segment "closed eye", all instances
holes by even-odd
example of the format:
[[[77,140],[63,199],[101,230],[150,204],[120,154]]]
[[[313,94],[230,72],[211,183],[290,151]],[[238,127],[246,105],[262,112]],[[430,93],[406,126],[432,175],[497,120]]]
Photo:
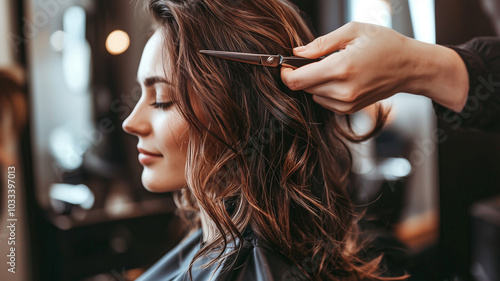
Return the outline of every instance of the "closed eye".
[[[168,108],[173,105],[174,102],[173,101],[169,102],[154,102],[149,105],[152,106],[155,108],[159,108],[164,110]]]

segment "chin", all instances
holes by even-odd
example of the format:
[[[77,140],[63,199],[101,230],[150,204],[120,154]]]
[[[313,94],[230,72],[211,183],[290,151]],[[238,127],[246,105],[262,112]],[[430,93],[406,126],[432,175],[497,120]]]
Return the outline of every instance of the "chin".
[[[151,184],[145,183],[143,180],[143,185],[145,189],[153,193],[162,193],[167,192],[169,191],[164,189],[166,188],[162,188],[154,185],[155,184]]]
[[[142,174],[141,180],[144,187],[147,190],[154,193],[158,193],[171,192],[180,190],[186,186],[185,179],[180,180],[169,177],[164,174],[162,178],[156,177],[149,170],[148,172],[146,167]]]

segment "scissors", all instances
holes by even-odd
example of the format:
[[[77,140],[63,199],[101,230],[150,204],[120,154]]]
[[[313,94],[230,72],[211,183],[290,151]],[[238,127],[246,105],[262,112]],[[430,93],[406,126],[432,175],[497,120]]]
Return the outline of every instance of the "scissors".
[[[241,62],[269,67],[273,67],[284,66],[293,68],[297,68],[308,64],[322,60],[324,57],[313,59],[304,58],[295,56],[287,57],[281,55],[255,54],[251,53],[233,52],[226,51],[204,50],[198,51],[203,54],[219,58]]]

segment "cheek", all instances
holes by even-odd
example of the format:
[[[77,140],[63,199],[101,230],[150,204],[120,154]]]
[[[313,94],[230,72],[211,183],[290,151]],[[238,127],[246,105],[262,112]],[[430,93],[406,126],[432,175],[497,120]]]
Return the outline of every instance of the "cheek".
[[[175,117],[167,118],[164,120],[163,125],[155,130],[158,136],[159,144],[161,146],[160,149],[166,158],[171,158],[174,156],[181,159],[185,161],[187,148],[187,143],[189,138],[187,122],[176,115]]]
[[[163,118],[157,119],[154,125],[154,129],[155,141],[159,150],[163,156],[162,161],[156,165],[145,166],[142,176],[143,183],[146,189],[153,192],[169,192],[179,190],[186,186],[185,169],[187,146],[189,135],[187,129],[188,127],[187,122],[179,117],[175,117],[167,115]]]

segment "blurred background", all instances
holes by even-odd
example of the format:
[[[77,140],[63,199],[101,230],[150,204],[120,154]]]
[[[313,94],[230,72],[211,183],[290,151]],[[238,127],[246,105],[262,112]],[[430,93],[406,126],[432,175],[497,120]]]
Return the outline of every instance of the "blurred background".
[[[150,18],[144,13],[142,1],[96,0],[0,0],[0,149],[1,183],[0,203],[2,224],[15,223],[15,274],[7,270],[12,267],[11,228],[1,227],[0,234],[1,280],[79,280],[84,281],[133,280],[182,239],[184,223],[177,217],[171,194],[154,194],[145,190],[140,181],[141,167],[137,160],[136,139],[122,132],[121,123],[133,108],[141,93],[135,78],[142,50],[151,33]],[[436,120],[431,102],[425,98],[401,93],[383,102],[393,107],[388,124],[377,137],[365,143],[353,146],[352,198],[357,205],[366,206],[367,218],[363,225],[366,229],[380,234],[376,242],[388,247],[405,249],[405,258],[398,261],[412,275],[411,280],[500,280],[500,136],[453,129],[451,125]],[[497,0],[295,0],[317,36],[325,34],[350,21],[368,22],[390,27],[407,36],[431,43],[457,45],[477,36],[496,36],[500,29],[500,6]],[[370,108],[354,115],[355,129],[361,132],[370,126]],[[7,179],[15,178],[15,205],[9,205]]]

